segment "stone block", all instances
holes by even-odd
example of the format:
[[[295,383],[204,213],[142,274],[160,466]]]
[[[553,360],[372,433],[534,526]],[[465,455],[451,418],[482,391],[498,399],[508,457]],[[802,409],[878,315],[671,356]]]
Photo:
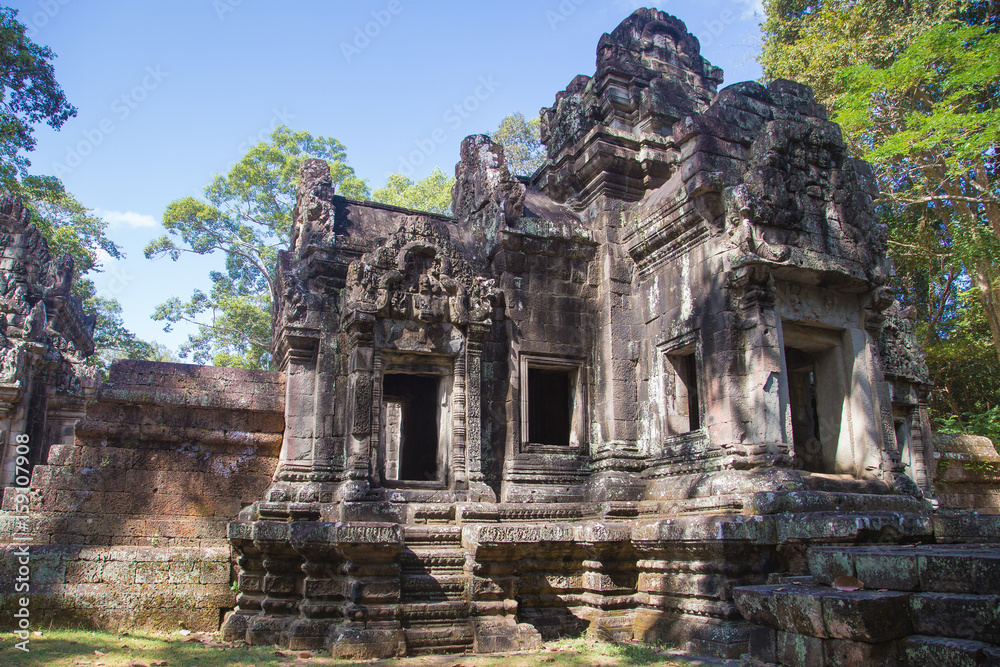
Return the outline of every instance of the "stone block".
[[[776,636],[776,650],[777,662],[786,665],[790,665],[814,667],[825,667],[825,652],[824,641],[818,637],[788,632],[777,631]]]
[[[919,635],[913,635],[904,642],[904,651],[907,665],[919,665],[923,667],[979,667],[984,664],[986,657],[985,651],[993,648],[988,644],[975,641],[950,638]]]
[[[843,592],[833,590],[822,594],[822,607],[827,636],[835,638],[871,643],[882,643],[903,637],[912,632],[909,611],[909,595],[898,592],[858,591]]]
[[[743,617],[753,624],[771,629],[783,629],[784,627],[779,623],[773,586],[745,586],[732,589],[735,603]]]
[[[777,632],[770,628],[758,626],[754,626],[750,628],[749,637],[749,649],[750,655],[759,660],[766,663],[777,663]]]
[[[775,603],[775,615],[779,628],[789,633],[794,633],[811,637],[829,637],[823,618],[823,606],[821,598],[810,591],[807,587],[791,586],[776,587],[773,594]]]
[[[880,589],[884,588],[894,591],[915,591],[920,589],[920,579],[918,571],[918,560],[911,555],[895,553],[880,554],[876,553],[860,555],[855,558],[855,576],[864,583],[866,587]]]
[[[876,644],[842,639],[829,639],[824,641],[824,655],[826,667],[858,667],[863,666],[900,667],[904,666],[902,645],[902,641],[885,642]]]
[[[914,632],[918,634],[984,641],[995,644],[1000,644],[1000,596],[987,595],[934,593],[920,593],[912,596],[910,600],[912,624]]]

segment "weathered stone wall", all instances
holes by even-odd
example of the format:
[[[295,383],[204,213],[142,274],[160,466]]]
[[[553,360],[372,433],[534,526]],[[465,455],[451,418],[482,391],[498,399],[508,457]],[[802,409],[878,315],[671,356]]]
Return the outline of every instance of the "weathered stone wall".
[[[231,553],[226,537],[226,526],[244,506],[259,498],[271,480],[279,452],[283,422],[283,379],[279,373],[119,360],[76,428],[74,441],[50,446],[47,461],[33,468],[27,513],[17,511],[19,488],[6,488],[0,521],[0,543],[31,545],[33,620],[84,623],[114,628],[137,627],[171,629],[180,621],[203,630],[218,627],[220,610],[235,607]],[[14,577],[2,576],[4,609],[11,605]],[[4,567],[16,568],[17,558],[10,557]]]
[[[933,438],[934,448],[934,487],[942,508],[957,510],[973,510],[981,513],[1000,514],[1000,455],[991,441],[986,437],[936,433]]]

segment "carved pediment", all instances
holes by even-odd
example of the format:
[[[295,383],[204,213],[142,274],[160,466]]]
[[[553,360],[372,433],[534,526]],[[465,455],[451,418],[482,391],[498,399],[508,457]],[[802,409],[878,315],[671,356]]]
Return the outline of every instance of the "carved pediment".
[[[397,231],[376,250],[351,263],[347,276],[348,308],[370,312],[384,318],[419,321],[428,323],[445,322],[462,325],[472,322],[484,323],[489,322],[501,293],[495,286],[493,280],[478,275],[450,241],[448,230],[443,223],[418,216],[401,216],[401,223]]]

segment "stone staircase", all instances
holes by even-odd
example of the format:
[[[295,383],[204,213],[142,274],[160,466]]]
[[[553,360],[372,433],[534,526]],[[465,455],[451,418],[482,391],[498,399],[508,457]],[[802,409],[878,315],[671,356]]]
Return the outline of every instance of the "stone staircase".
[[[469,575],[465,570],[465,552],[462,546],[461,526],[425,524],[404,527],[405,547],[401,558],[400,596],[402,619],[408,649],[411,653],[432,652],[472,652],[475,635],[468,596]]]
[[[848,547],[813,547],[807,552],[811,577],[787,577],[772,585],[734,588],[736,606],[751,624],[749,656],[744,656],[744,664],[831,667],[843,665],[898,665],[902,667],[1000,665],[1000,545],[879,545]],[[842,590],[850,585],[849,576],[863,583],[862,590]]]

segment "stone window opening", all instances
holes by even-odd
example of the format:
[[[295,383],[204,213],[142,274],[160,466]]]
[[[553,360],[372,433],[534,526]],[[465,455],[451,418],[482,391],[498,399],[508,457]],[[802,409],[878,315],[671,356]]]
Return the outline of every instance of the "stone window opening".
[[[570,445],[572,409],[572,380],[570,371],[562,369],[536,368],[528,367],[528,438],[530,442],[545,445],[566,446]]]
[[[579,447],[584,440],[583,434],[584,428],[583,391],[581,379],[582,364],[577,361],[523,356],[521,367],[521,437],[525,448],[560,448]]]
[[[699,431],[703,426],[703,408],[699,348],[696,335],[692,333],[685,336],[665,352],[666,388],[666,435],[675,436]]]
[[[442,429],[450,426],[450,420],[442,419],[448,403],[443,376],[394,373],[383,375],[381,416],[385,465],[384,474],[387,481],[402,483],[440,483],[444,478],[446,465]]]

